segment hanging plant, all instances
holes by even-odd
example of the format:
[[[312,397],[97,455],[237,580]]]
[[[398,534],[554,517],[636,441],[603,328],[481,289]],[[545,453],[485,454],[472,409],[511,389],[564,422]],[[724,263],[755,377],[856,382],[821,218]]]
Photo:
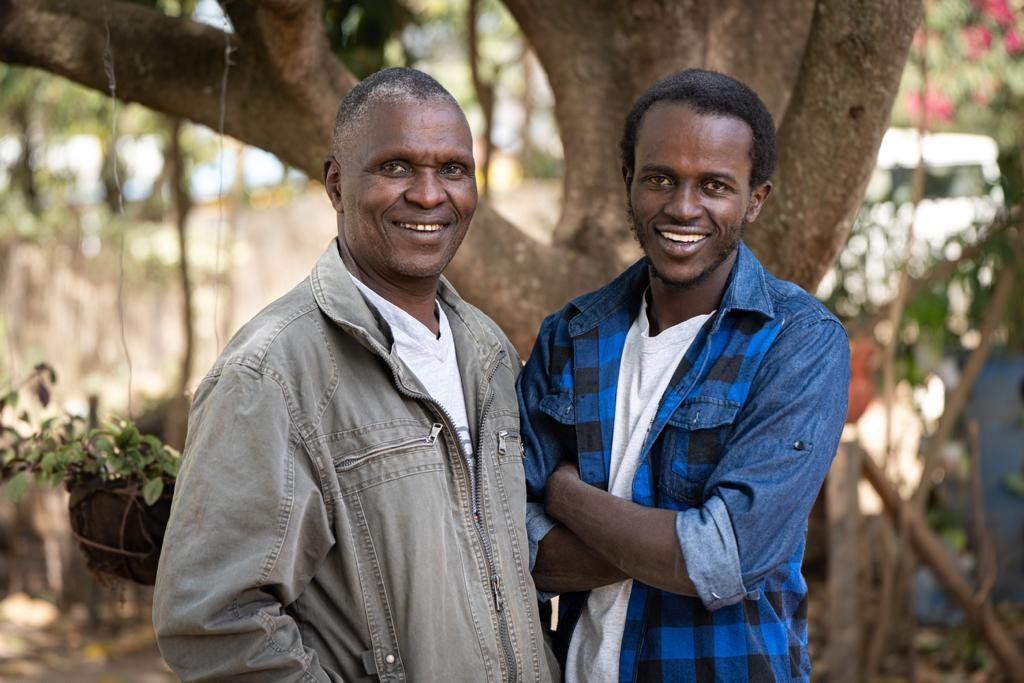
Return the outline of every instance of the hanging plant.
[[[152,435],[143,435],[132,421],[115,417],[99,428],[89,428],[82,417],[62,413],[37,420],[23,406],[22,393],[32,393],[44,409],[48,407],[55,374],[51,367],[41,363],[23,383],[0,397],[0,481],[5,482],[5,495],[12,501],[19,500],[33,483],[52,486],[64,485],[71,494],[69,503],[72,531],[93,570],[152,585],[170,507],[173,484],[180,467],[181,455]]]

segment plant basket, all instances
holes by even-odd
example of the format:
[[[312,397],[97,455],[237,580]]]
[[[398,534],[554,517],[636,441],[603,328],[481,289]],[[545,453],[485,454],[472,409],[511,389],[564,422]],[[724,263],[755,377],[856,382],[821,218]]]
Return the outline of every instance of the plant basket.
[[[70,494],[69,509],[72,532],[87,560],[88,567],[93,572],[112,575],[144,585],[154,585],[163,538],[170,512],[173,487],[168,485],[158,500],[151,505],[146,505],[140,488],[123,480],[68,480],[67,485]]]

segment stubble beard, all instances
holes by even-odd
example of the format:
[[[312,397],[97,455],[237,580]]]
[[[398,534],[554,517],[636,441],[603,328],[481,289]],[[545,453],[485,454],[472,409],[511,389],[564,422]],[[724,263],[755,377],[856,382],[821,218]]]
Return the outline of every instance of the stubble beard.
[[[716,270],[723,263],[737,250],[747,225],[747,220],[742,220],[738,230],[733,233],[734,237],[721,246],[711,263],[695,277],[685,280],[675,280],[668,277],[658,271],[650,257],[644,235],[639,219],[630,203],[627,209],[631,231],[642,250],[651,276],[669,288],[682,291],[688,290],[706,281]]]

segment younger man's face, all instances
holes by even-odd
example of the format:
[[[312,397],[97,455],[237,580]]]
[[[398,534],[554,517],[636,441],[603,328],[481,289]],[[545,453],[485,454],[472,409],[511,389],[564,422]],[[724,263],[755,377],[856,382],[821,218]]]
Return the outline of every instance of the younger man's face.
[[[752,132],[746,121],[730,116],[699,113],[686,103],[657,102],[644,114],[637,136],[634,173],[625,175],[633,230],[648,259],[653,276],[675,288],[689,288],[712,277],[725,278],[731,270],[745,225],[757,218],[770,189],[768,183],[756,188],[750,188]]]

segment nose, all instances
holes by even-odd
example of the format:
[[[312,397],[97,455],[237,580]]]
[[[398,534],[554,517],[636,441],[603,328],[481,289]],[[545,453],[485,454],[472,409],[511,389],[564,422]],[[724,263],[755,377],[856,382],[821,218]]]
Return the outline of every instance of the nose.
[[[410,185],[405,192],[405,196],[408,201],[423,208],[432,208],[444,202],[446,198],[446,193],[441,180],[432,170],[428,169],[416,172]]]
[[[675,190],[670,198],[666,203],[663,210],[666,216],[679,223],[684,224],[698,220],[703,214],[704,210],[701,200],[700,188],[687,183],[682,183]]]

